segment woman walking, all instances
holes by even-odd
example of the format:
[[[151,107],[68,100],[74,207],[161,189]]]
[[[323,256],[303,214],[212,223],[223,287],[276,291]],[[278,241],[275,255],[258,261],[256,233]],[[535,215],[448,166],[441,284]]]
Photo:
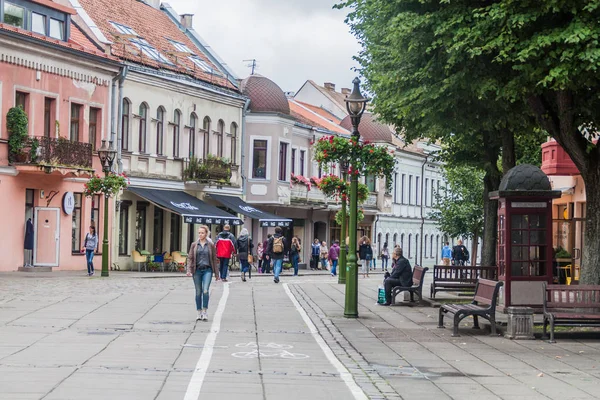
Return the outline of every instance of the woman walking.
[[[383,248],[380,255],[381,259],[382,271],[387,270],[388,263],[389,257],[388,243],[386,241],[383,246]]]
[[[98,237],[96,233],[96,230],[94,226],[89,226],[89,231],[85,237],[84,246],[82,249],[83,253],[85,250],[86,260],[87,266],[88,276],[94,276],[94,268],[93,261],[94,253],[98,245]]]
[[[319,269],[320,247],[319,239],[315,238],[311,248],[311,263],[310,267],[312,271],[313,270]]]
[[[213,274],[218,282],[219,280],[219,265],[216,255],[216,250],[214,244],[207,239],[209,228],[205,225],[201,225],[198,230],[198,240],[192,243],[188,253],[187,264],[187,276],[192,276],[195,287],[195,297],[197,312],[197,320],[208,321],[208,316],[207,311],[209,300],[209,290]]]
[[[370,266],[373,255],[372,249],[369,238],[367,236],[363,236],[360,240],[359,254],[359,258],[362,262],[362,268],[363,278],[368,277],[369,273]]]
[[[262,273],[262,267],[264,252],[263,243],[261,242],[259,242],[257,248],[258,268],[258,272],[259,274]]]
[[[254,246],[250,237],[247,229],[243,228],[240,233],[240,235],[237,240],[238,255],[241,267],[241,278],[243,282],[246,282],[246,273],[250,274],[249,275],[249,279],[251,279],[251,267],[248,261],[248,257],[252,250]]]
[[[327,260],[328,260],[329,250],[325,241],[324,240],[321,244],[320,251],[320,255],[321,265],[323,270],[327,270],[328,269],[328,265]]]
[[[298,276],[298,267],[301,248],[301,246],[297,237],[293,237],[292,240],[290,251],[290,256],[292,264],[294,271],[294,276]]]

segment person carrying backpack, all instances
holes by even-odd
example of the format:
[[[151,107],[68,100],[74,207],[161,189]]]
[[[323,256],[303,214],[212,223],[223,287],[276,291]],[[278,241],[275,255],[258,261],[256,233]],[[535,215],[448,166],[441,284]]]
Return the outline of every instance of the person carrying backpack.
[[[219,265],[220,277],[223,282],[227,282],[228,271],[229,263],[231,256],[237,252],[237,242],[235,237],[230,231],[230,225],[224,225],[223,230],[217,237],[215,245],[217,253],[217,257],[219,260]]]
[[[458,240],[457,245],[453,247],[452,252],[453,259],[454,261],[454,265],[461,265],[459,266],[465,265],[469,258],[469,253],[465,246],[463,244],[462,240]]]
[[[270,238],[268,242],[267,253],[273,264],[274,280],[275,283],[279,283],[280,279],[279,279],[282,269],[285,247],[286,240],[283,236],[281,227],[275,227],[275,234]]]

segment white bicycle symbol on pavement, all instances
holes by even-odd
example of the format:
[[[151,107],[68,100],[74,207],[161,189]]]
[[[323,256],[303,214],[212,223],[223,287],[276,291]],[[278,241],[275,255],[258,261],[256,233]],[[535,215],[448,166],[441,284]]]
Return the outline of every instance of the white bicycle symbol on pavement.
[[[239,358],[246,358],[248,359],[262,357],[266,358],[269,357],[279,357],[285,359],[296,359],[296,360],[309,358],[309,356],[301,353],[292,353],[286,350],[294,348],[290,345],[271,343],[261,343],[249,342],[247,343],[242,343],[236,344],[236,347],[241,348],[250,348],[254,350],[241,352],[232,353],[232,356]],[[275,349],[280,351],[262,351],[265,349]]]

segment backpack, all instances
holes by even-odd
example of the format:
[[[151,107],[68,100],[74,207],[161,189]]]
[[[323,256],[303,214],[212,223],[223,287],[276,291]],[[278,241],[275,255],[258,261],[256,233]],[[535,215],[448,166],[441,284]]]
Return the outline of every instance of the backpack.
[[[280,254],[284,252],[283,237],[284,236],[279,236],[281,237],[273,237],[273,241],[272,248],[273,253]]]

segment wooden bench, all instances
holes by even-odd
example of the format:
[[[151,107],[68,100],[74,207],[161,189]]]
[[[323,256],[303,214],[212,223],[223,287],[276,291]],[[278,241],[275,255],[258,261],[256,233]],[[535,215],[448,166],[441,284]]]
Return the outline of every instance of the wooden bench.
[[[545,338],[547,338],[547,325],[550,324],[550,342],[554,344],[554,328],[556,325],[565,326],[600,326],[600,285],[578,285],[574,286],[566,285],[547,285],[544,281],[543,320],[543,333]]]
[[[493,280],[497,279],[497,266],[457,266],[435,265],[433,271],[433,281],[430,287],[430,298],[434,299],[436,292],[441,291],[468,292],[473,292],[479,278],[489,279]]]
[[[439,311],[439,321],[438,328],[444,328],[443,319],[446,314],[454,314],[453,337],[459,336],[458,329],[460,321],[469,315],[473,316],[474,324],[474,329],[479,329],[478,317],[486,318],[490,323],[492,336],[496,334],[496,328],[495,315],[497,298],[499,290],[503,283],[485,279],[479,279],[476,284],[475,289],[475,294],[473,300],[470,304],[451,304],[441,305]]]
[[[391,294],[392,296],[392,304],[395,304],[395,298],[397,294],[404,291],[408,291],[410,294],[411,302],[414,302],[413,292],[419,296],[419,301],[423,300],[422,299],[422,289],[424,281],[425,275],[429,268],[425,267],[415,266],[413,272],[413,285],[409,287],[397,286],[392,288]]]

